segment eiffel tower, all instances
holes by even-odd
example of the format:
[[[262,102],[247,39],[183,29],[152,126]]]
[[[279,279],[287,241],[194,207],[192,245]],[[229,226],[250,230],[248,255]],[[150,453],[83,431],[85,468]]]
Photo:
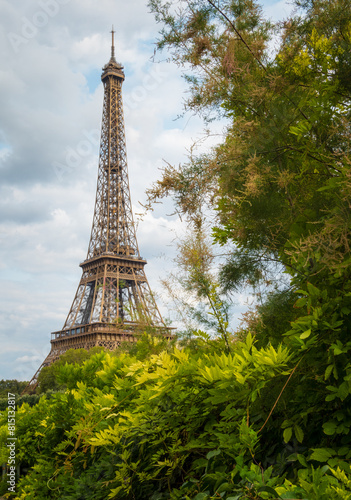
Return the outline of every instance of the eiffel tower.
[[[170,329],[166,327],[152,294],[143,268],[147,262],[140,255],[138,247],[133,217],[129,186],[122,95],[122,85],[125,78],[123,66],[115,60],[114,31],[112,27],[111,59],[104,67],[101,78],[104,86],[104,94],[99,164],[95,207],[90,240],[86,259],[80,266],[83,272],[74,300],[62,330],[52,333],[50,352],[29,383],[25,392],[32,392],[38,384],[38,376],[42,368],[51,364],[69,349],[90,348],[99,346],[112,350],[117,348],[122,341],[135,342],[137,333],[151,327],[158,333],[170,337]]]

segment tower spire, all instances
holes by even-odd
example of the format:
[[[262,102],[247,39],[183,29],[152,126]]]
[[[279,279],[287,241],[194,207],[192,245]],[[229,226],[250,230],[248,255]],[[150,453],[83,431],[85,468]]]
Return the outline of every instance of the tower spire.
[[[112,28],[111,32],[112,36],[111,55],[111,60],[116,61],[115,58],[115,52],[114,39],[115,29],[114,31],[114,27],[112,24]]]

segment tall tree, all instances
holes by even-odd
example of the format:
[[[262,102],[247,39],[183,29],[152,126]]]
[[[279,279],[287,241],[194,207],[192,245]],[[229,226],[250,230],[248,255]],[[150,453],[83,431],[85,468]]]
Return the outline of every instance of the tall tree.
[[[211,154],[191,162],[180,169],[167,168],[164,177],[150,190],[150,196],[155,198],[173,192],[180,209],[191,216],[198,207],[198,193],[206,191],[218,209],[218,223],[213,232],[217,241],[234,243],[232,255],[222,273],[223,281],[228,288],[234,288],[247,278],[254,282],[264,279],[277,260],[292,277],[298,277],[305,281],[323,270],[340,268],[349,259],[348,234],[349,229],[350,169],[350,33],[351,11],[346,0],[331,2],[323,0],[297,2],[298,9],[290,19],[275,25],[264,20],[259,6],[251,0],[216,1],[208,0],[181,0],[177,9],[161,0],[151,0],[150,5],[158,21],[163,24],[158,47],[170,50],[173,60],[189,72],[190,96],[186,107],[212,117],[214,112],[230,119],[225,142]]]
[[[293,425],[315,429],[315,446],[325,444],[334,435],[334,446],[350,445],[349,430],[351,391],[351,366],[349,362],[351,317],[351,160],[350,151],[351,85],[351,10],[348,0],[296,0],[295,10],[289,19],[274,25],[263,18],[260,7],[253,0],[180,0],[175,6],[160,0],[151,0],[150,5],[162,27],[158,48],[169,50],[174,61],[188,73],[190,96],[186,105],[211,120],[217,115],[226,117],[229,122],[224,142],[210,153],[176,169],[168,166],[163,177],[150,191],[150,200],[172,193],[179,208],[192,222],[201,208],[197,202],[207,198],[213,202],[217,215],[213,235],[216,242],[231,244],[231,254],[221,271],[222,283],[227,290],[236,289],[248,280],[253,284],[268,282],[276,263],[287,277],[288,286],[281,287],[260,306],[258,316],[250,319],[249,325],[263,344],[285,342],[292,350],[294,386],[285,388],[274,405],[277,421],[282,418],[285,441],[291,440]]]

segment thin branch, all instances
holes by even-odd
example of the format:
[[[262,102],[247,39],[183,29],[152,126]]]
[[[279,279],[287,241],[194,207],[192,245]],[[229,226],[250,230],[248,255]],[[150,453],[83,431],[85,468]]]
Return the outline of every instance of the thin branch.
[[[218,6],[214,4],[212,0],[207,0],[210,5],[220,13],[229,24],[237,35],[241,41],[249,51],[250,53],[259,64],[266,73],[268,72],[267,69],[260,59],[254,53],[251,48],[243,37],[237,29],[234,24],[222,10]],[[289,100],[298,111],[305,119],[306,121],[311,122],[308,118],[296,103],[283,91],[283,95]]]
[[[259,64],[263,69],[267,73],[267,69],[257,56],[254,53],[248,44],[237,29],[234,24],[228,17],[219,7],[214,4],[212,0],[207,0],[210,5],[214,8],[225,18],[241,41],[249,51],[254,58]]]
[[[269,414],[261,428],[259,429],[258,433],[260,433],[266,425],[272,414],[275,408],[278,403],[280,398],[282,395],[292,376],[295,372],[303,357],[302,357],[296,365],[292,371],[289,377],[283,387],[271,410]]]

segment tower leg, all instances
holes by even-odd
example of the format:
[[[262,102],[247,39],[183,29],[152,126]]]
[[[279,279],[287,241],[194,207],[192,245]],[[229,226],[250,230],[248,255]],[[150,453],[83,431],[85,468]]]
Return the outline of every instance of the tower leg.
[[[54,361],[59,358],[59,355],[55,354],[53,347],[50,352],[47,356],[44,361],[40,366],[30,381],[27,385],[22,393],[22,395],[27,394],[33,394],[35,391],[38,385],[38,377],[43,367],[51,365]]]

